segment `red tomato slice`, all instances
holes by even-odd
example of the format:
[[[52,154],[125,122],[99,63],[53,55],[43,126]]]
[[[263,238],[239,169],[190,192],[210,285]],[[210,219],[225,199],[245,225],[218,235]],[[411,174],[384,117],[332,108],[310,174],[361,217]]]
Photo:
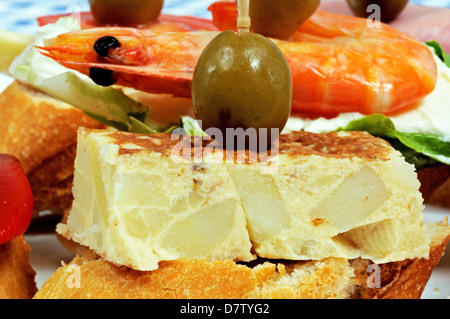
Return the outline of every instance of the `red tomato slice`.
[[[90,12],[80,12],[79,15],[81,28],[83,29],[92,28],[97,26]],[[59,18],[72,16],[71,15],[73,14],[59,14],[55,15],[51,15],[39,17],[38,16],[37,21],[39,26],[43,26],[51,23],[55,23]],[[78,18],[78,13],[73,17]]]
[[[19,161],[13,156],[4,154],[0,154],[0,244],[5,243],[25,233],[31,221],[33,213],[33,206],[34,204],[31,187]]]
[[[152,29],[155,25],[160,24],[172,25],[175,31],[179,31],[184,30],[184,31],[207,30],[218,30],[217,27],[212,24],[212,20],[208,19],[186,16],[181,16],[165,14],[161,14],[158,19],[155,23],[148,26],[149,29]],[[80,12],[78,17],[78,13],[73,17],[77,18],[79,17],[81,29],[85,29],[99,27],[96,23],[91,13],[92,12]],[[55,23],[59,18],[63,17],[67,17],[74,14],[66,14],[53,15],[38,17],[37,20],[39,26],[43,26],[51,23]]]

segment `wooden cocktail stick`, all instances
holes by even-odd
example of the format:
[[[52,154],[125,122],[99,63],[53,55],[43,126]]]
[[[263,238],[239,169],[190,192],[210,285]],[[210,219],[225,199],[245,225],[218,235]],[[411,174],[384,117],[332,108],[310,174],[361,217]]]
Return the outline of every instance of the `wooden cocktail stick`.
[[[238,32],[249,32],[250,27],[251,23],[251,20],[249,16],[249,0],[237,0],[238,14],[237,22],[237,26]]]

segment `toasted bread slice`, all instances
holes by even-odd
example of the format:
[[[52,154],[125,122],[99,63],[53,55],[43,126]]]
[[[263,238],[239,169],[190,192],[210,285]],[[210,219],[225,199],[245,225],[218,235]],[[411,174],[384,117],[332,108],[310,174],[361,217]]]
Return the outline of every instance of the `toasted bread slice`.
[[[37,286],[35,280],[36,273],[29,263],[29,257],[30,247],[23,236],[17,238],[0,246],[0,299],[29,299],[33,297],[37,290]]]
[[[287,261],[271,261],[265,260],[239,264],[230,260],[216,261],[208,261],[197,259],[184,259],[162,262],[156,271],[139,271],[123,266],[118,266],[91,255],[87,257],[75,257],[72,262],[59,268],[43,285],[34,297],[38,299],[71,298],[99,298],[103,299],[152,298],[158,299],[189,298],[230,298],[234,299],[245,298],[290,298],[309,299],[342,298],[368,299],[372,298],[389,299],[415,299],[420,298],[432,271],[439,262],[450,239],[450,227],[445,223],[427,224],[427,230],[431,240],[429,258],[419,258],[379,265],[380,285],[371,280],[372,271],[367,268],[371,261],[362,259],[348,260],[341,258],[328,258],[318,261],[291,262]]]
[[[0,153],[12,154],[20,161],[25,172],[29,178],[35,199],[35,218],[40,211],[49,210],[59,214],[69,207],[72,201],[72,196],[71,192],[77,133],[78,127],[100,128],[105,126],[85,115],[82,111],[18,81],[14,81],[0,96],[0,137]]]

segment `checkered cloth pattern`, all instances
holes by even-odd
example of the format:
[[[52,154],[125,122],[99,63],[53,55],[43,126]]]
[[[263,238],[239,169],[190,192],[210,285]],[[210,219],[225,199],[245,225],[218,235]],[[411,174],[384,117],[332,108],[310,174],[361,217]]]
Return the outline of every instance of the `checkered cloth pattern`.
[[[23,33],[34,34],[37,28],[36,17],[41,16],[56,14],[72,13],[76,12],[89,10],[89,0],[0,0],[0,29]],[[163,12],[169,14],[197,16],[197,17],[210,18],[210,14],[206,8],[215,0],[165,0],[164,5]]]
[[[0,0],[0,29],[3,29],[22,33],[35,34],[37,27],[36,17],[54,14],[73,13],[79,11],[85,11],[89,10],[89,5],[88,0]],[[165,0],[164,5],[163,12],[169,14],[197,16],[197,17],[210,18],[210,14],[206,8],[215,0]],[[427,6],[440,7],[446,7],[450,8],[450,0],[412,0],[415,4]]]

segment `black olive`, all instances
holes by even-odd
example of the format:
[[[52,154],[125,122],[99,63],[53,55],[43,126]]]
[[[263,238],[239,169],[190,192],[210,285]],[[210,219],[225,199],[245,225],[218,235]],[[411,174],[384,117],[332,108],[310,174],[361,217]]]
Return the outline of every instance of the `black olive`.
[[[120,43],[119,42],[115,37],[111,36],[105,36],[100,38],[96,41],[94,45],[94,49],[99,56],[103,57],[107,57],[110,49],[120,47]]]
[[[396,19],[398,15],[402,12],[408,3],[408,0],[347,0],[347,2],[354,14],[360,17],[368,18],[372,13],[367,7],[374,4],[379,6],[380,10],[380,14],[381,22],[387,23],[392,21]]]
[[[113,71],[105,69],[92,67],[89,71],[89,75],[92,80],[98,85],[105,86],[105,87],[110,86],[116,83],[116,81],[113,77]]]

